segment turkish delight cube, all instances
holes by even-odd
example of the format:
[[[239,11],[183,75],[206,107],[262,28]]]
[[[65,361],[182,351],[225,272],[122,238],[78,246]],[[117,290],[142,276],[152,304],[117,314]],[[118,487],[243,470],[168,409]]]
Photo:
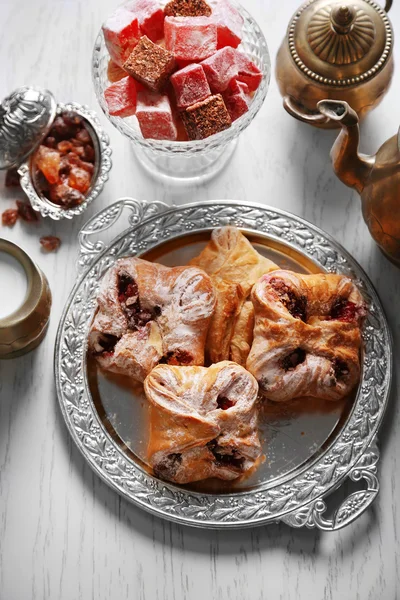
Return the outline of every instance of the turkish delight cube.
[[[197,140],[204,139],[216,133],[223,131],[231,126],[231,119],[221,95],[217,94],[208,98],[189,107],[181,114],[184,125],[188,135],[189,140]]]
[[[249,57],[242,53],[236,50],[236,60],[238,68],[238,75],[236,78],[237,80],[247,84],[248,87],[251,93],[252,92],[256,91],[260,84],[262,80],[263,76],[261,71]]]
[[[104,94],[108,109],[109,114],[113,116],[127,117],[135,114],[137,101],[137,92],[135,80],[129,76],[125,76],[124,78],[112,84],[105,90]]]
[[[157,0],[131,0],[126,6],[127,9],[133,13],[138,20],[141,31],[151,40],[154,42],[163,38],[164,32],[164,12]]]
[[[176,97],[176,101],[178,109],[185,109],[190,106],[205,99],[212,94],[202,66],[198,64],[193,64],[174,73],[170,79],[174,89]]]
[[[213,13],[210,7],[205,0],[172,0],[164,7],[164,12],[166,16],[174,16],[172,17],[180,16],[184,17],[195,16],[193,17],[204,16],[208,17]]]
[[[158,45],[153,43],[147,36],[143,36],[138,43],[122,67],[133,77],[144,84],[153,91],[161,91],[164,86],[176,67],[175,57],[172,53]]]
[[[217,50],[217,28],[215,23],[209,17],[166,17],[164,28],[166,48],[174,54],[177,60],[191,61],[195,62],[200,61],[212,55]]]
[[[177,130],[173,116],[170,102],[168,96],[146,91],[144,92],[139,92],[137,96],[137,107],[136,114],[143,137],[159,140],[177,140]]]
[[[238,69],[236,61],[236,51],[230,47],[226,47],[219,50],[201,63],[211,89],[215,93],[222,92],[226,90],[229,84],[238,74]]]
[[[228,0],[219,0],[213,9],[212,18],[217,25],[218,37],[217,48],[219,49],[228,46],[235,48],[240,44],[242,36],[243,18],[237,9],[228,2]]]
[[[251,97],[249,93],[249,89],[246,84],[236,80],[233,80],[226,91],[223,95],[224,101],[231,118],[234,121],[247,112],[251,102]]]
[[[125,61],[139,40],[141,35],[138,19],[129,11],[125,7],[120,7],[109,17],[102,27],[105,43],[111,58],[116,64],[122,67]]]

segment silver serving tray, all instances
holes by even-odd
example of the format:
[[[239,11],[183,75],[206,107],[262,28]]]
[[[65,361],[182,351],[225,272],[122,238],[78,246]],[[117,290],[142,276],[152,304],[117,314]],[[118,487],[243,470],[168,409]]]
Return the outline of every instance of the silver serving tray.
[[[366,274],[350,255],[323,231],[296,216],[267,206],[231,201],[213,201],[171,208],[160,202],[151,203],[126,198],[118,201],[91,218],[80,232],[80,254],[78,262],[78,280],[68,300],[59,325],[55,350],[55,378],[61,410],[71,435],[87,461],[102,478],[122,495],[144,509],[170,520],[199,527],[220,528],[246,527],[281,521],[294,527],[316,527],[326,530],[338,530],[360,516],[378,494],[377,464],[379,459],[376,436],[388,401],[392,371],[392,345],[388,325],[378,297]],[[262,433],[266,459],[257,472],[235,486],[176,486],[155,478],[145,464],[145,432],[146,403],[139,393],[99,373],[87,359],[87,334],[93,315],[99,283],[106,270],[121,256],[139,255],[168,264],[183,264],[202,247],[213,228],[231,224],[241,228],[261,252],[277,261],[284,267],[308,271],[322,271],[342,273],[354,279],[369,306],[369,314],[363,329],[362,378],[354,398],[329,408],[315,403],[291,405],[276,414],[268,409],[263,417]],[[360,489],[347,496],[328,518],[325,497],[339,487],[347,478],[360,483]]]

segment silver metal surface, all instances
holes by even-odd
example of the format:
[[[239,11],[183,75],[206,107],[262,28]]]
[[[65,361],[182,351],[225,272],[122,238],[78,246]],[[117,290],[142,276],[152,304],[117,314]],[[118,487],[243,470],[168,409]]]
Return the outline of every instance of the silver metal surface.
[[[54,119],[56,111],[56,102],[50,91],[43,89],[25,86],[17,89],[4,99],[0,107],[0,170],[15,167],[22,163],[27,157],[40,143],[47,133]]]
[[[78,261],[79,279],[66,305],[58,330],[55,353],[55,377],[61,409],[71,435],[88,462],[103,479],[125,497],[147,510],[168,519],[194,526],[220,528],[252,526],[280,520],[294,527],[317,527],[327,530],[339,529],[353,521],[371,504],[378,492],[377,464],[379,455],[376,445],[376,435],[388,401],[392,370],[392,350],[389,330],[380,302],[367,276],[347,252],[324,232],[296,216],[265,206],[229,201],[215,201],[172,208],[160,203],[122,199],[90,219],[80,233],[81,253]],[[289,268],[294,261],[305,265],[304,269],[343,273],[355,280],[369,306],[369,312],[363,331],[362,379],[353,401],[341,407],[332,407],[330,412],[318,407],[289,407],[285,415],[268,412],[263,416],[266,461],[255,476],[234,487],[215,489],[178,487],[159,480],[151,475],[145,465],[145,438],[146,402],[136,391],[98,374],[87,360],[87,335],[95,306],[99,283],[106,270],[121,256],[145,254],[167,264],[186,261],[190,252],[196,252],[198,235],[227,224],[237,225],[252,239],[252,235],[266,251],[278,253]],[[328,519],[324,498],[347,478],[363,484],[363,488],[349,495]],[[129,228],[115,236],[115,229],[120,229],[122,223]],[[169,244],[176,245],[175,249],[163,251]]]
[[[109,137],[102,128],[96,114],[87,107],[76,103],[67,103],[69,104],[58,103],[56,109],[54,117],[68,111],[74,112],[83,118],[86,126],[94,142],[95,158],[94,172],[91,186],[85,197],[85,201],[78,205],[67,209],[61,207],[51,202],[44,196],[38,193],[35,187],[32,166],[32,161],[30,158],[19,167],[18,172],[20,175],[20,183],[22,188],[28,197],[33,209],[37,211],[44,217],[49,217],[55,220],[66,219],[70,219],[83,213],[94,199],[99,195],[108,179],[110,170],[112,165],[111,158],[112,151],[110,145]]]

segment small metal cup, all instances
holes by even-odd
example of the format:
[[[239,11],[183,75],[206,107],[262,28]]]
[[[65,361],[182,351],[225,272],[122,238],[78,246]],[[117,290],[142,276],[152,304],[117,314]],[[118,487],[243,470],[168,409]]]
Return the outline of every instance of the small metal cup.
[[[46,277],[21,248],[9,241],[0,238],[0,251],[10,254],[21,264],[25,272],[27,280],[27,292],[24,300],[20,307],[9,315],[0,319],[0,359],[18,357],[36,348],[45,336],[49,319],[51,306],[51,293]]]

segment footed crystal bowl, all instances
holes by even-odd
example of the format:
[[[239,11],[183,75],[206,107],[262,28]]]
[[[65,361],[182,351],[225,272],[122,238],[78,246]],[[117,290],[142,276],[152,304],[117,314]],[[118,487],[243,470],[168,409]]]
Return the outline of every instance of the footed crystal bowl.
[[[97,99],[103,111],[112,124],[125,136],[132,141],[136,157],[143,167],[158,179],[199,182],[211,179],[227,164],[235,149],[238,137],[242,131],[248,127],[260,109],[266,97],[269,85],[271,68],[269,52],[265,38],[258,24],[242,6],[235,2],[231,2],[240,12],[244,20],[242,42],[238,49],[249,56],[263,73],[263,80],[254,95],[248,111],[233,123],[229,129],[199,141],[162,141],[143,138],[136,117],[121,118],[109,115],[103,92],[110,84],[107,75],[108,62],[110,58],[106,47],[102,31],[98,34],[94,47],[92,59],[92,75]]]

